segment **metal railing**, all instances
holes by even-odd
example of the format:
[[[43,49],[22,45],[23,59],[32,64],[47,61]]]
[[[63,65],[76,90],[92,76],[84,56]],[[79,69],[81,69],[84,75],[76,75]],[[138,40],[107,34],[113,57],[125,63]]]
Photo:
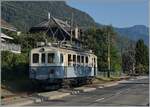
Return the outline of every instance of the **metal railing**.
[[[3,43],[2,41],[1,46],[1,51],[10,51],[16,53],[21,53],[21,45],[19,45],[12,43]]]

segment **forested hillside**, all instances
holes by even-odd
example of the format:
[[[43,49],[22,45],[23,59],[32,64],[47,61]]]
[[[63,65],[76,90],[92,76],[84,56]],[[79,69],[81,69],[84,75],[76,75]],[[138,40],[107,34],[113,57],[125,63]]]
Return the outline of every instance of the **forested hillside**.
[[[47,19],[48,16],[47,15],[49,11],[54,17],[64,20],[66,20],[70,21],[73,14],[73,17],[74,23],[78,24],[81,26],[94,26],[95,24],[94,20],[88,14],[77,9],[71,7],[67,5],[65,1],[34,1],[36,2],[32,1],[33,2],[29,1],[3,1],[1,5],[1,11],[2,15],[1,15],[3,19],[10,23],[20,30],[25,31],[26,31],[31,27],[41,22],[42,20]]]
[[[143,25],[136,25],[131,27],[125,28],[117,28],[115,29],[121,36],[126,37],[127,37],[132,40],[137,41],[140,39],[143,39],[146,45],[148,46],[149,40],[149,36],[148,27],[147,27]]]
[[[71,21],[72,15],[73,13],[73,17],[74,23],[78,24],[81,27],[88,27],[95,26],[99,28],[103,27],[104,25],[95,22],[91,16],[90,16],[86,13],[77,9],[71,7],[64,1],[35,1],[37,2],[31,1],[33,2],[29,1],[27,2],[25,1],[3,1],[1,5],[1,14],[2,18],[11,24],[15,26],[19,30],[24,31],[28,31],[30,27],[36,25],[45,19],[47,19],[47,15],[49,11],[54,17],[64,20],[66,20],[69,22]],[[147,44],[148,46],[148,29],[146,26],[142,25],[134,25],[136,26],[125,28],[115,28],[116,31],[121,37],[130,39],[134,41],[136,41],[139,39],[143,39],[146,45]]]

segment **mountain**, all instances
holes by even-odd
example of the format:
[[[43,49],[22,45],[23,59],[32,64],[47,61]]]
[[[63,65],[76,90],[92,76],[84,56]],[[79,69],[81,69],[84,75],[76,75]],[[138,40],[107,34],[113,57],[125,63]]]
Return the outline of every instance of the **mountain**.
[[[95,22],[91,16],[90,16],[86,13],[77,9],[73,8],[68,5],[67,5],[65,1],[28,1],[2,1],[1,6],[1,15],[3,19],[15,26],[19,30],[24,31],[28,31],[30,27],[31,27],[38,24],[48,17],[48,12],[50,12],[54,17],[65,20],[70,20],[70,22],[73,16],[74,23],[79,25],[82,26],[95,26]]]
[[[8,22],[13,25],[17,28],[22,31],[27,31],[33,26],[38,24],[44,20],[47,19],[48,15],[47,15],[49,11],[54,17],[64,20],[70,20],[71,22],[71,17],[73,16],[74,23],[79,25],[80,27],[84,27],[95,26],[99,28],[105,26],[94,21],[93,18],[86,13],[77,9],[71,7],[64,1],[2,1],[1,4],[1,17]],[[122,37],[123,37],[136,41],[141,38],[142,39],[144,40],[145,44],[149,45],[148,44],[148,29],[146,26],[142,25],[136,25],[131,27],[125,28],[115,28],[116,32]]]
[[[143,25],[135,25],[135,26],[124,28],[115,28],[115,29],[119,34],[119,35],[129,38],[131,40],[138,41],[136,40],[143,39],[146,45],[148,45],[149,41],[149,34],[148,27],[147,27]]]

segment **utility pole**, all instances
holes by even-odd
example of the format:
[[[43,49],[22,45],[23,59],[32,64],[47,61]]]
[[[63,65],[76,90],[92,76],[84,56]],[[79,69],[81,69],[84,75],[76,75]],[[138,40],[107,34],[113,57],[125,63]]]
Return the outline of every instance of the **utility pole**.
[[[123,45],[121,43],[121,51],[120,49],[121,53],[121,74],[120,72],[121,76],[124,72],[123,67]]]
[[[70,39],[72,45],[72,39],[73,33],[72,35],[73,29],[72,30],[73,26],[73,14],[72,12],[71,19],[71,41]]]
[[[110,77],[110,35],[107,27],[107,35],[108,41],[107,39],[108,43],[108,71],[107,76]]]

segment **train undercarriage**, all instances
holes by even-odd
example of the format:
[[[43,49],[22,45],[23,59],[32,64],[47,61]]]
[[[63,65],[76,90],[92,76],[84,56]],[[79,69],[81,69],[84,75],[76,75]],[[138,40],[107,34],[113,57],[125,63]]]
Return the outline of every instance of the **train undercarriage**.
[[[92,84],[92,83],[94,79],[94,77],[80,77],[76,78],[70,78],[56,79],[39,80],[32,79],[33,88],[41,89],[52,90],[63,88],[65,89],[69,89],[75,87],[81,86],[83,85]]]

